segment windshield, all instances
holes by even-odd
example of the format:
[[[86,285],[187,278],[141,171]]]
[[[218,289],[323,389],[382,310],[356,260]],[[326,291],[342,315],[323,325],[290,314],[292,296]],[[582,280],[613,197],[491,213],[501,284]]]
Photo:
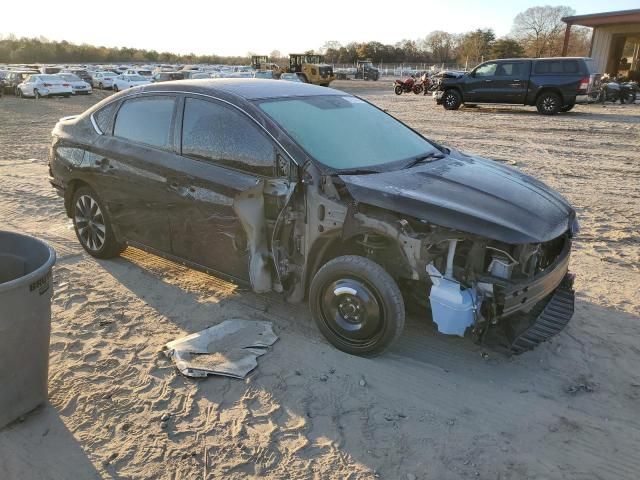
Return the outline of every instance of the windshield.
[[[40,75],[36,77],[34,75],[34,78],[44,82],[62,82],[61,78],[55,75]]]
[[[66,81],[73,82],[78,82],[82,80],[77,76],[73,74],[60,74],[58,75]]]
[[[392,117],[357,97],[332,95],[261,101],[260,108],[285,130],[307,153],[326,166],[340,170],[366,169],[385,164],[412,159],[420,156],[440,153],[432,144]]]

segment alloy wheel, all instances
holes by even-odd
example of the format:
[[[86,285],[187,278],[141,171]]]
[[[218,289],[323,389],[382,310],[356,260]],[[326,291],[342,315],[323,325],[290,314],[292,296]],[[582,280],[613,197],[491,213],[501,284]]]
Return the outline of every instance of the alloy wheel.
[[[83,244],[91,251],[99,251],[104,245],[106,234],[106,230],[105,221],[101,210],[97,202],[90,195],[82,195],[76,200],[74,220],[78,235]]]
[[[449,93],[445,95],[444,102],[446,106],[451,107],[455,105],[456,101],[457,100],[455,95],[451,93]]]
[[[549,112],[554,111],[557,107],[557,102],[555,98],[550,96],[549,97],[545,97],[543,100],[543,107],[545,111]]]

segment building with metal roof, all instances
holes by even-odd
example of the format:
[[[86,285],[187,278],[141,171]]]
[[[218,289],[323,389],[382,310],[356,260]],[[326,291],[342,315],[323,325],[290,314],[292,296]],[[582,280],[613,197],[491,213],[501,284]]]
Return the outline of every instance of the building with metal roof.
[[[640,8],[631,10],[615,11],[565,17],[561,19],[567,24],[565,34],[563,49],[563,56],[566,56],[572,26],[577,25],[593,28],[590,53],[599,71],[610,75],[619,74],[636,79],[640,79]]]

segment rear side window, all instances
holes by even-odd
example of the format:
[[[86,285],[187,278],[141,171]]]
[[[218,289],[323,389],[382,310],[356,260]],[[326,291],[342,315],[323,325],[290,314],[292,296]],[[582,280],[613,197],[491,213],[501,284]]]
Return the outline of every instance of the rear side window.
[[[496,76],[508,76],[513,77],[520,76],[522,72],[523,68],[523,63],[500,63],[497,68],[496,72]]]
[[[93,114],[93,118],[100,131],[103,133],[110,132],[111,121],[114,114],[117,106],[117,102],[112,102],[102,108]]]
[[[199,99],[187,98],[185,102],[184,116],[182,130],[182,154],[188,156],[205,160],[263,176],[274,176],[275,152],[273,144],[251,119],[234,109],[215,103]]]
[[[171,135],[171,127],[176,98],[165,96],[145,97],[126,100],[122,105],[117,114],[114,129],[114,136],[127,139],[155,147],[165,149],[169,147]]]
[[[575,74],[580,72],[579,65],[577,60],[547,60],[535,62],[534,74],[547,74],[551,75],[566,74]]]

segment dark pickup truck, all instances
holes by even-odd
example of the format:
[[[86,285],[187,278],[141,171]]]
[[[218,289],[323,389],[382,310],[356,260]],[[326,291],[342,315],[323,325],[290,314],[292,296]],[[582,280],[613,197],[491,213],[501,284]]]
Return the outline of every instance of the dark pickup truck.
[[[536,106],[539,113],[549,115],[571,110],[575,104],[594,102],[599,88],[601,74],[597,73],[592,59],[580,57],[557,57],[559,58],[511,59],[490,60],[479,65],[469,72],[453,78],[443,78],[438,89],[435,93],[436,102],[448,110],[456,110],[462,105],[470,106],[480,103],[489,103]]]

